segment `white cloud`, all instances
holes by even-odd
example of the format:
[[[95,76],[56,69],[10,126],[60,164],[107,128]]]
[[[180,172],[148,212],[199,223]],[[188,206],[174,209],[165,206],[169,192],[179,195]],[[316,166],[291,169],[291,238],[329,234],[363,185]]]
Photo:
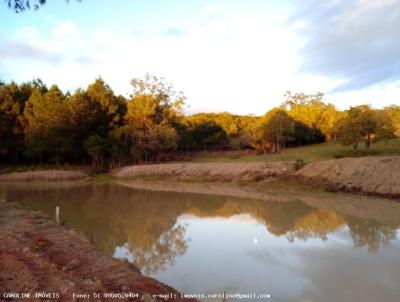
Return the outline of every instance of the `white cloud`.
[[[74,22],[70,21],[62,21],[52,30],[52,34],[54,38],[55,38],[59,41],[64,41],[70,45],[76,46],[80,44],[81,44],[81,35],[80,30],[76,24]]]
[[[218,11],[219,10],[219,6],[216,4],[209,4],[202,7],[201,10],[207,17],[211,17],[215,15]]]
[[[28,41],[34,41],[37,39],[38,35],[38,31],[37,27],[31,26],[23,26],[23,27],[16,31],[15,35],[17,39]]]
[[[284,101],[284,91],[312,93],[319,91],[326,92],[346,82],[344,77],[336,77],[324,72],[311,74],[299,72],[300,67],[305,63],[303,55],[299,55],[299,51],[306,43],[304,34],[315,21],[303,15],[289,25],[281,23],[282,18],[258,18],[238,20],[223,19],[218,13],[223,9],[214,3],[202,7],[202,15],[193,22],[168,24],[158,26],[139,28],[125,28],[118,31],[112,30],[103,24],[86,35],[73,21],[49,20],[55,26],[48,32],[29,26],[22,27],[16,33],[12,46],[18,46],[15,54],[26,55],[24,62],[19,62],[17,57],[10,59],[10,55],[0,59],[6,70],[13,70],[14,80],[29,80],[35,77],[42,77],[48,84],[57,83],[65,90],[73,90],[87,85],[100,75],[109,83],[116,93],[128,96],[131,92],[130,80],[134,77],[139,77],[148,72],[162,76],[173,83],[176,89],[184,91],[188,98],[187,102],[190,106],[187,112],[212,111],[226,111],[245,114],[250,113],[261,114]],[[400,88],[394,84],[372,86],[358,91],[327,93],[327,100],[345,108],[352,104],[370,102],[376,107],[400,100]],[[313,61],[318,60],[318,54],[326,48],[313,44],[316,48],[308,58]],[[56,54],[57,64],[48,59],[45,54]],[[21,47],[23,40],[30,47]],[[318,12],[310,17],[321,17]],[[12,53],[12,48],[8,48],[5,53]],[[368,5],[378,5],[370,0]],[[31,62],[25,62],[30,56]]]

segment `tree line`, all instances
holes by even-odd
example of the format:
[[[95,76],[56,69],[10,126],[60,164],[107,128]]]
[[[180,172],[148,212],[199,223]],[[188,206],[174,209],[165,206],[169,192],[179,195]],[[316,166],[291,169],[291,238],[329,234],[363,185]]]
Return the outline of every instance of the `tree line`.
[[[67,163],[92,164],[95,169],[102,170],[130,163],[156,162],[188,152],[203,150],[231,150],[252,149],[260,153],[279,152],[282,148],[322,142],[329,140],[340,140],[343,144],[351,145],[355,152],[360,143],[364,143],[368,151],[372,142],[382,139],[388,139],[400,134],[400,106],[391,106],[378,110],[366,105],[353,107],[345,111],[338,110],[331,104],[324,102],[322,93],[311,95],[286,93],[287,99],[282,105],[267,112],[264,116],[243,115],[235,115],[228,113],[202,113],[186,116],[182,113],[185,97],[182,92],[175,91],[171,85],[153,75],[131,80],[133,92],[129,98],[116,95],[110,87],[100,77],[85,89],[79,89],[72,93],[64,93],[55,85],[47,87],[40,79],[21,84],[0,82],[0,163],[15,163],[28,162],[36,164],[47,163]]]

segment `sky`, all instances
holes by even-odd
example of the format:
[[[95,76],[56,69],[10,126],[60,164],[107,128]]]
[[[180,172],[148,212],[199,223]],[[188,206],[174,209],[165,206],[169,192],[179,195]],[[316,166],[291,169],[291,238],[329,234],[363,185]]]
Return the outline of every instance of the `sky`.
[[[0,80],[21,82],[41,78],[47,85],[56,84],[64,91],[73,91],[79,87],[84,88],[100,76],[118,93],[128,97],[133,91],[130,81],[150,73],[164,78],[187,97],[185,108],[186,113],[226,111],[237,114],[262,114],[283,102],[285,91],[310,93],[323,92],[327,101],[342,109],[361,104],[369,104],[377,108],[393,104],[400,105],[400,0],[301,0],[112,0],[89,0],[75,1],[51,0],[37,11],[27,11],[17,14],[7,8],[6,2],[0,0]]]

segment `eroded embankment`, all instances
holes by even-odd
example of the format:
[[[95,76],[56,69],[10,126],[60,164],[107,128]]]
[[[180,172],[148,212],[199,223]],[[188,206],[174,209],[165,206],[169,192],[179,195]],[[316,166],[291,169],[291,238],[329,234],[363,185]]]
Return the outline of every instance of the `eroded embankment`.
[[[153,279],[141,275],[139,270],[132,264],[103,255],[82,235],[58,224],[39,212],[29,211],[14,203],[0,202],[0,293],[33,293],[40,292],[55,293],[60,295],[57,301],[73,301],[73,293],[99,293],[102,299],[95,299],[92,294],[86,301],[98,301],[121,300],[117,299],[106,299],[102,294],[111,293],[138,293],[140,298],[132,300],[151,301],[165,301],[160,298],[152,298],[152,294],[177,294],[177,298],[172,301],[184,301],[175,290]],[[41,299],[30,299],[35,302]]]
[[[291,174],[295,172],[295,164],[292,162],[253,162],[251,163],[184,163],[168,164],[146,165],[129,166],[117,170],[112,174],[117,178],[154,177],[194,178],[200,180],[215,180],[224,181],[247,180],[259,180],[271,177],[287,174]]]
[[[395,198],[400,198],[400,157],[374,157],[352,158],[347,158],[318,162],[309,164],[300,170],[295,174],[298,179],[311,184],[325,186],[329,189],[333,190],[355,192],[360,192],[388,197]]]
[[[311,163],[296,172],[295,163],[291,162],[263,162],[241,163],[186,163],[130,166],[119,169],[112,173],[115,178],[125,178],[154,177],[158,179],[199,181],[211,182],[226,181],[260,181],[275,178],[288,178],[292,180],[332,191],[358,192],[392,198],[400,198],[400,157],[365,157],[361,158],[347,158]]]
[[[72,170],[40,170],[38,171],[15,172],[0,174],[0,181],[8,181],[12,182],[19,181],[60,181],[64,180],[66,181],[83,179],[88,177],[88,174],[82,171]]]

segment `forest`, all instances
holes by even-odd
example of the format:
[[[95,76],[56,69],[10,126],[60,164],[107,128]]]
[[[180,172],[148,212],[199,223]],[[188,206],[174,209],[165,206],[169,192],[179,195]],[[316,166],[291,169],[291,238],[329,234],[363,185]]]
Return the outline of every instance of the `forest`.
[[[100,171],[127,164],[156,162],[173,159],[178,160],[184,154],[201,151],[228,150],[255,150],[257,154],[275,153],[286,147],[292,147],[329,141],[339,141],[356,152],[362,144],[368,153],[373,142],[400,136],[400,106],[394,105],[379,109],[375,109],[368,105],[355,106],[343,111],[339,110],[333,105],[325,102],[323,94],[308,95],[301,93],[285,93],[286,101],[276,108],[271,109],[262,116],[246,115],[234,115],[227,112],[219,113],[200,113],[192,115],[184,115],[183,108],[186,99],[183,93],[175,90],[172,85],[154,75],[132,79],[132,95],[128,98],[115,94],[109,85],[101,78],[97,79],[85,89],[78,89],[72,93],[68,92],[64,93],[55,85],[48,87],[39,79],[20,84],[13,82],[8,83],[0,82],[0,163],[5,164],[31,163],[36,165],[45,163],[54,164],[69,163],[73,164],[92,165],[93,169]]]

